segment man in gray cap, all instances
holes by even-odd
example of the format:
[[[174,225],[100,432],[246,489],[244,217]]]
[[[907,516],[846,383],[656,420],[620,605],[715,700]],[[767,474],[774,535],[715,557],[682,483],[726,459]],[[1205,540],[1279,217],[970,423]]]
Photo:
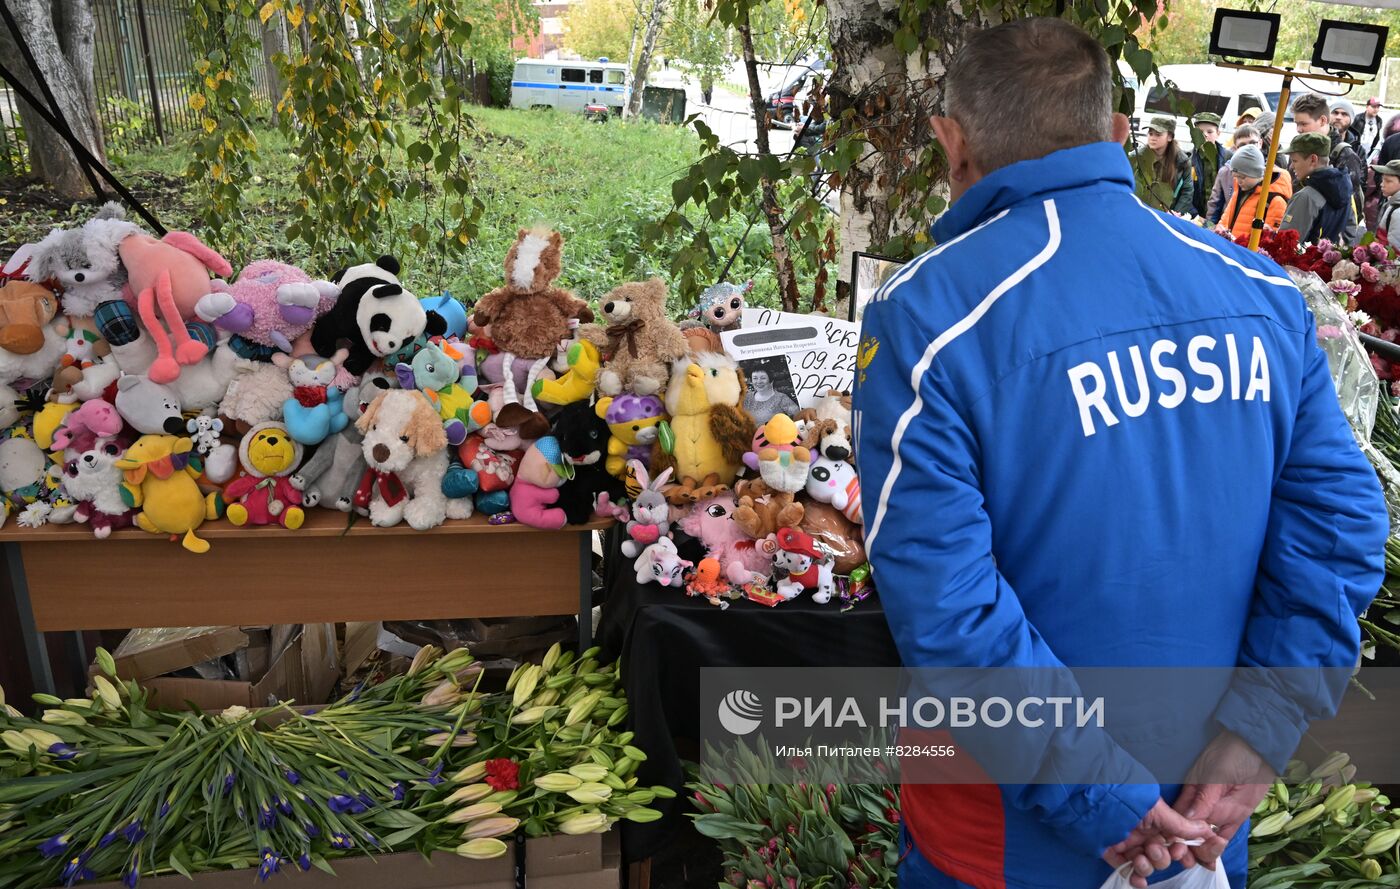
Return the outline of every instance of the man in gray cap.
[[[1323,132],[1311,132],[1296,135],[1288,149],[1298,187],[1286,210],[1280,228],[1299,232],[1300,243],[1313,243],[1323,238],[1341,244],[1346,232],[1355,226],[1350,178],[1345,172],[1331,164],[1331,139]]]
[[[1193,116],[1193,123],[1202,136],[1202,144],[1194,150],[1191,160],[1193,193],[1193,209],[1197,216],[1206,217],[1210,194],[1218,173],[1229,161],[1232,154],[1231,150],[1219,142],[1221,117],[1206,111]]]
[[[1334,99],[1330,106],[1330,121],[1333,132],[1360,154],[1357,144],[1358,140],[1351,128],[1355,116],[1354,107],[1347,99]]]

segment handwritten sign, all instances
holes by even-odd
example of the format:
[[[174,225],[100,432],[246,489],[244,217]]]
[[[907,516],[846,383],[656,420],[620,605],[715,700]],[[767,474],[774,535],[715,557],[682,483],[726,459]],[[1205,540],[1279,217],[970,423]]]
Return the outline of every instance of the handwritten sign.
[[[817,400],[831,388],[849,392],[852,388],[859,337],[859,325],[842,319],[785,312],[764,308],[744,308],[742,329],[720,334],[728,355],[745,364],[780,358],[785,359],[799,405],[804,408],[814,406]]]

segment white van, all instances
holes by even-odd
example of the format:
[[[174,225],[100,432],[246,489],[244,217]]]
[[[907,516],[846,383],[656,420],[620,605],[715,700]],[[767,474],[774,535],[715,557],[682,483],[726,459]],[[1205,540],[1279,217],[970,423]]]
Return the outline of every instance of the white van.
[[[1152,116],[1166,114],[1177,118],[1177,142],[1188,154],[1192,149],[1189,119],[1176,112],[1176,102],[1184,100],[1192,105],[1196,113],[1210,112],[1220,116],[1223,141],[1228,141],[1239,117],[1244,111],[1254,107],[1271,112],[1278,100],[1283,78],[1256,72],[1240,71],[1202,64],[1161,66],[1158,77],[1151,78],[1136,94],[1137,107],[1135,116],[1140,127],[1145,125]],[[1166,84],[1174,84],[1174,92]]]
[[[624,64],[610,62],[604,58],[597,61],[579,61],[523,59],[516,62],[512,81],[511,107],[526,109],[546,107],[565,111],[582,112],[587,104],[601,104],[620,114],[625,100],[627,68]]]

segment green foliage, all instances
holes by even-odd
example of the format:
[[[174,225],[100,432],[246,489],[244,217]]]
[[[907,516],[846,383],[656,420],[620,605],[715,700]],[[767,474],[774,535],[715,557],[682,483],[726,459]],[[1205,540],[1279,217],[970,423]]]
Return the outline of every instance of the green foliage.
[[[509,107],[515,60],[515,53],[508,47],[477,54],[476,60],[479,67],[484,67],[490,81],[490,102],[493,107]]]
[[[583,0],[569,8],[564,20],[565,46],[586,59],[605,57],[618,61],[627,60],[630,46],[635,23],[639,30],[645,24],[638,21],[642,15],[635,0]]]
[[[147,116],[144,106],[123,96],[109,95],[103,102],[105,109],[101,115],[104,140],[109,159],[115,160],[125,156],[138,146],[147,143],[154,137],[153,120]]]
[[[733,46],[733,36],[729,31],[712,23],[710,10],[704,0],[675,0],[671,7],[672,13],[664,35],[664,53],[678,62],[678,66],[692,74],[702,84],[714,84],[728,69],[730,59],[737,54]]]
[[[1311,58],[1313,44],[1318,34],[1318,23],[1321,18],[1386,25],[1394,31],[1400,27],[1400,11],[1296,0],[1288,3],[1225,3],[1218,0],[1171,0],[1162,14],[1140,32],[1143,42],[1151,48],[1160,65],[1202,63],[1209,63],[1208,47],[1215,9],[1220,6],[1255,7],[1282,14],[1275,61],[1284,64],[1291,64]]]

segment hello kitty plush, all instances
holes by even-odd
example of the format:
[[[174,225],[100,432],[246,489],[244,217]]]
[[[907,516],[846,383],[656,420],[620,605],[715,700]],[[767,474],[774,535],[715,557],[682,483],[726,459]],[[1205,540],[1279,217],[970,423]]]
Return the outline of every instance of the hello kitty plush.
[[[634,565],[637,584],[653,582],[665,587],[678,587],[684,585],[684,571],[694,566],[692,562],[680,558],[679,554],[674,542],[669,538],[661,538],[642,550],[636,559]]]

